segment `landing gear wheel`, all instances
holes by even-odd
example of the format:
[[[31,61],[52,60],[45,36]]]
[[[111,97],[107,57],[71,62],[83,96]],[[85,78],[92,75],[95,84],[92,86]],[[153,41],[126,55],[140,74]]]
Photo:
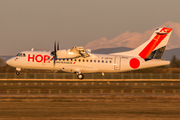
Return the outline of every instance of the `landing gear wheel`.
[[[16,71],[16,75],[19,75],[21,73],[18,71]]]
[[[78,74],[77,77],[79,79],[84,79],[84,75],[82,74]]]

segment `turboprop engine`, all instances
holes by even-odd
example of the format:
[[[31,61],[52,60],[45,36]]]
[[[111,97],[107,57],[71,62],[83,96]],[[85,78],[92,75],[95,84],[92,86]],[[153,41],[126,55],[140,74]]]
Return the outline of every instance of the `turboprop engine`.
[[[54,58],[53,62],[55,66],[55,60],[56,62],[57,58],[61,59],[62,58],[71,58],[84,57],[85,58],[90,56],[90,54],[88,54],[92,51],[89,49],[86,50],[82,47],[73,47],[72,49],[62,50],[59,49],[59,43],[58,41],[57,48],[56,50],[56,43],[55,41],[54,47],[54,51],[51,52],[51,55],[53,55],[55,59]]]

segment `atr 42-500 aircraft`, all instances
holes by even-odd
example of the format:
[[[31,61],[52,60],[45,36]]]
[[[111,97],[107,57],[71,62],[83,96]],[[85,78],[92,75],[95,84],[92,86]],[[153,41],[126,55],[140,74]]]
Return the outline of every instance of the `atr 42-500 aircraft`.
[[[15,73],[19,76],[21,69],[30,69],[53,70],[59,70],[64,72],[68,72],[77,74],[77,78],[79,79],[83,79],[84,77],[84,73],[90,73],[101,72],[103,76],[105,72],[122,72],[152,67],[158,66],[169,65],[171,61],[162,60],[162,57],[172,31],[172,28],[168,28],[164,27],[165,28],[157,28],[153,34],[148,41],[147,41],[135,49],[131,51],[117,53],[107,54],[93,54],[89,51],[91,50],[86,50],[82,47],[73,47],[72,49],[64,50],[59,50],[59,43],[56,50],[56,41],[54,47],[54,51],[44,52],[46,51],[23,51],[19,53],[14,57],[8,60],[7,61],[6,63],[11,66],[16,67],[17,72]]]

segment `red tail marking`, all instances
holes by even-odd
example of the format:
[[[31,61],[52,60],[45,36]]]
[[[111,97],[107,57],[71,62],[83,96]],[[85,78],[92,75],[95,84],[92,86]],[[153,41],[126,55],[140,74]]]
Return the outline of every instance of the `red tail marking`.
[[[156,35],[151,41],[139,54],[140,57],[144,59],[147,57],[148,57],[148,56],[161,42],[167,35],[168,34],[165,34],[161,35]],[[168,32],[168,33],[173,29],[169,28],[164,28],[159,32]]]

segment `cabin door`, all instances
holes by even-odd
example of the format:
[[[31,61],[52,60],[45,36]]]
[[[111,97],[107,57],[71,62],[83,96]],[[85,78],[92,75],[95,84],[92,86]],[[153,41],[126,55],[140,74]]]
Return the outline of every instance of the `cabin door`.
[[[114,63],[114,69],[116,70],[120,70],[120,57],[118,56],[116,56],[114,60],[115,65]]]

